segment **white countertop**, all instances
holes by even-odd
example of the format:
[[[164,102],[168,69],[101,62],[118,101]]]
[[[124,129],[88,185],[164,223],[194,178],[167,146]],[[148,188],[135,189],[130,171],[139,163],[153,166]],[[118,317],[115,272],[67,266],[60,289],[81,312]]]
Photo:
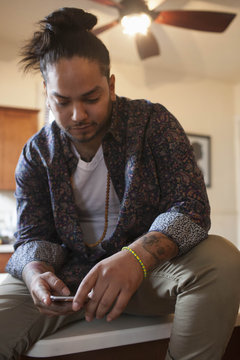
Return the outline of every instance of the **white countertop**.
[[[96,319],[89,323],[85,321],[78,321],[70,325],[59,330],[55,333],[39,341],[25,354],[30,357],[47,357],[70,354],[82,352],[132,344],[168,338],[170,335],[173,317],[172,315],[161,317],[139,317],[122,314],[119,318],[109,323],[107,323],[105,319],[97,320]]]

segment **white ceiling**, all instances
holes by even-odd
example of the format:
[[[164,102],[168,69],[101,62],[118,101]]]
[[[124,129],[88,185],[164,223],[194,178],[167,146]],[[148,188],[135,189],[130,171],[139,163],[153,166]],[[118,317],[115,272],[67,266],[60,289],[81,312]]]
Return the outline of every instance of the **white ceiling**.
[[[210,77],[221,80],[236,83],[240,82],[240,0],[208,0],[203,1],[185,0],[148,0],[149,8],[157,7],[158,10],[178,9],[224,11],[237,13],[236,17],[225,32],[218,34],[188,30],[170,26],[157,24],[152,24],[152,31],[157,39],[161,50],[160,56],[141,61],[138,56],[133,38],[123,34],[119,25],[103,33],[99,36],[109,48],[112,62],[125,62],[142,66],[148,68],[165,70],[169,73],[190,76]],[[52,11],[64,6],[71,7],[80,7],[95,14],[98,18],[98,24],[103,25],[117,18],[117,13],[116,9],[101,5],[89,0],[0,0],[0,44],[9,44],[18,50],[24,40],[28,39],[36,28],[35,24]],[[4,59],[5,53],[4,46],[1,46],[0,59]]]

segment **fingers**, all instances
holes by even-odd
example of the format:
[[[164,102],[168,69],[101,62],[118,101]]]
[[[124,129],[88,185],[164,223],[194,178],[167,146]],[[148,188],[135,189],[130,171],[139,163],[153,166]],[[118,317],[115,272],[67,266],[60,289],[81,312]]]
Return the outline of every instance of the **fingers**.
[[[73,301],[72,307],[73,311],[78,311],[82,308],[83,308],[86,303],[87,303],[89,298],[88,295],[92,290],[96,282],[97,278],[98,275],[96,271],[93,270],[96,268],[93,268],[83,280],[79,286],[79,287]]]
[[[67,287],[54,273],[50,272],[45,272],[45,273],[37,275],[32,282],[31,287],[31,292],[34,302],[38,307],[42,307],[42,304],[49,306],[52,304],[50,297],[51,294],[60,295],[69,295],[70,293],[69,289]]]
[[[132,295],[132,293],[123,291],[123,292],[120,293],[114,306],[107,316],[107,321],[109,322],[119,317],[126,307]]]
[[[119,285],[107,285],[109,284],[102,281],[98,281],[95,286],[92,290],[88,295],[89,300],[85,305],[85,317],[86,321],[92,321],[95,316],[98,320],[104,317],[110,310],[112,308],[111,312],[107,315],[107,321],[110,321],[116,318],[122,313],[130,299],[132,295],[132,291],[124,287],[120,288]]]
[[[98,282],[96,286],[92,291],[89,301],[85,308],[85,317],[87,321],[90,321],[96,316],[97,319],[102,319],[105,315],[109,310],[118,295],[119,291],[118,287],[113,287],[109,286],[108,287],[106,283],[104,286],[99,287],[99,283]]]
[[[38,281],[34,283],[32,288],[31,290],[32,296],[36,305],[38,305],[41,303],[45,303],[43,304],[49,305],[51,304],[49,287],[48,286],[43,279],[38,279]]]
[[[50,272],[44,274],[43,279],[48,283],[52,293],[63,295],[67,296],[70,295],[70,292],[68,288],[63,281],[59,279],[56,275]]]

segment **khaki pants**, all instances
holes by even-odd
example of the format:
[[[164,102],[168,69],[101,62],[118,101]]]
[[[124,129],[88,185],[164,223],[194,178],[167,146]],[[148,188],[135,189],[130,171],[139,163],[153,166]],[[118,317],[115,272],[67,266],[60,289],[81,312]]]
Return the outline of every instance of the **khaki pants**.
[[[187,254],[167,263],[153,271],[142,284],[127,306],[125,312],[131,314],[139,314],[152,316],[175,312],[174,320],[168,353],[166,359],[183,360],[220,360],[233,330],[238,310],[240,298],[240,253],[230,242],[218,236],[211,235]],[[40,314],[34,305],[24,283],[9,276],[0,287],[0,360],[11,359],[17,359],[19,354],[23,353],[37,340],[55,331],[63,325],[83,318],[82,312],[67,316],[50,317]]]

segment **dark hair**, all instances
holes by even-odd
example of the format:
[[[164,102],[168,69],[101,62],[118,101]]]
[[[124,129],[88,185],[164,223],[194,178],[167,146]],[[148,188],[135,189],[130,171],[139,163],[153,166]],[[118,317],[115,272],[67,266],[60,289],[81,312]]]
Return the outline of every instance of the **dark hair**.
[[[23,66],[24,71],[35,70],[40,70],[46,81],[47,65],[52,64],[58,61],[62,58],[70,58],[74,56],[79,56],[99,63],[101,73],[108,78],[110,70],[110,62],[109,53],[104,43],[90,31],[97,22],[96,16],[81,9],[64,7],[52,13],[39,22],[40,27],[40,31],[36,31],[33,36],[21,50],[22,59],[20,62]]]

